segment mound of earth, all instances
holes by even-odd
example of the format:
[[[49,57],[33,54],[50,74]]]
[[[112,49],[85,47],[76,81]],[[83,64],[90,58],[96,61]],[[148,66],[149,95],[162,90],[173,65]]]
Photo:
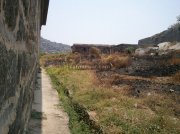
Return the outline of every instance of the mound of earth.
[[[53,42],[49,40],[45,39],[41,37],[40,42],[40,51],[43,53],[59,53],[70,52],[71,51],[71,47],[68,45],[60,43]]]

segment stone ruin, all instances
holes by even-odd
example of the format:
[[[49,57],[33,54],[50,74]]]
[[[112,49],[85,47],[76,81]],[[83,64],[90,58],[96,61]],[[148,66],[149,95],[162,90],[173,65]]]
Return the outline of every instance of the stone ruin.
[[[73,53],[77,52],[78,53],[85,55],[86,54],[87,56],[90,52],[90,48],[95,47],[99,49],[102,54],[106,54],[121,53],[125,53],[129,51],[133,50],[133,51],[138,48],[138,45],[134,44],[126,44],[112,45],[96,44],[74,44],[71,48]]]

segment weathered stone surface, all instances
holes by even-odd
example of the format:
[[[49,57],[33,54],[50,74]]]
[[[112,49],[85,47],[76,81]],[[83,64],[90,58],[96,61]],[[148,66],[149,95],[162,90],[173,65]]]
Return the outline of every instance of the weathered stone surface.
[[[2,1],[0,1],[0,13],[1,11],[1,7],[2,3],[1,5]]]
[[[29,6],[30,2],[29,4],[30,1],[28,0],[21,0],[23,4],[24,9],[24,13],[26,17],[27,16],[29,11]]]
[[[21,16],[20,15],[19,25],[19,29],[17,33],[17,39],[18,41],[23,40],[26,38],[26,33],[24,23],[23,17]]]
[[[3,7],[5,14],[5,20],[8,26],[11,30],[15,30],[14,29],[16,25],[16,20],[18,15],[19,1],[20,0],[4,0]]]
[[[89,54],[91,48],[94,47],[99,49],[101,53],[105,54],[120,53],[125,53],[132,50],[134,51],[134,50],[139,47],[135,44],[127,44],[111,45],[95,44],[74,44],[71,48],[73,53],[77,52],[81,54]]]
[[[90,49],[93,47],[98,48],[102,54],[103,53],[109,54],[111,50],[111,46],[107,45],[97,44],[74,44],[71,48],[73,53],[77,52],[81,54],[89,54],[90,53]]]
[[[33,97],[33,91],[35,87],[36,74],[38,66],[38,57],[40,37],[40,29],[42,16],[41,0],[0,0],[0,62],[0,134],[22,134],[26,129],[30,116]]]

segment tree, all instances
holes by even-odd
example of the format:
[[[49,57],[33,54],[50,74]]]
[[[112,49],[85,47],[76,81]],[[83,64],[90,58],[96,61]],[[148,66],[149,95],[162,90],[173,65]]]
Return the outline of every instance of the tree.
[[[177,17],[177,22],[180,22],[180,15],[178,16]]]

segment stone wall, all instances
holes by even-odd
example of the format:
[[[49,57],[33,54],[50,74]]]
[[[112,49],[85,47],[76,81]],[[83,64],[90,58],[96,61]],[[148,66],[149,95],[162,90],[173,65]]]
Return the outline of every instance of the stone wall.
[[[83,54],[87,54],[87,56],[90,52],[90,50],[93,46],[94,47],[98,48],[101,52],[101,53],[108,54],[110,53],[111,47],[110,45],[106,45],[96,44],[98,45],[94,44],[74,44],[71,48],[73,53],[77,52],[78,53]]]
[[[138,45],[136,44],[118,44],[120,45],[113,46],[111,52],[112,53],[124,53],[129,52],[130,53],[136,51],[134,50],[138,48]]]
[[[102,54],[106,54],[121,53],[126,53],[129,49],[134,50],[138,48],[138,45],[136,44],[127,44],[111,45],[104,45],[100,44],[102,45],[96,44],[98,45],[94,44],[93,45],[89,44],[74,44],[71,48],[73,53],[78,52],[76,53],[85,54],[89,54],[90,52],[90,48],[95,47],[99,49]]]
[[[35,87],[36,74],[38,66],[39,56],[39,46],[40,32],[41,24],[43,23],[42,18],[43,9],[41,0],[0,0],[0,134],[21,134],[27,127],[31,111],[31,106],[33,98],[33,91]],[[43,20],[47,20],[44,17]]]

